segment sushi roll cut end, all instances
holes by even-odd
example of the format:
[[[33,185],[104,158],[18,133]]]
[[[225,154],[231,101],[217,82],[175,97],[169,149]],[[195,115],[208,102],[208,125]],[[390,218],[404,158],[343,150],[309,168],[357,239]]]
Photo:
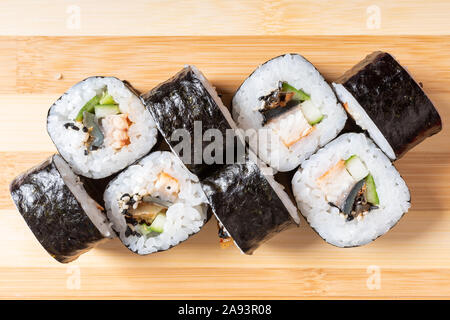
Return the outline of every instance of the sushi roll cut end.
[[[198,182],[198,178],[187,170],[176,156],[169,152],[163,152],[157,151],[142,159],[137,163],[129,167],[112,180],[105,191],[104,198],[108,216],[123,243],[132,251],[141,255],[166,250],[185,240],[190,236],[198,232],[205,223],[207,218],[206,210],[207,206],[206,198]]]
[[[318,148],[333,139],[343,128],[347,119],[346,114],[342,107],[338,102],[333,91],[322,76],[310,62],[298,54],[286,54],[272,59],[258,67],[242,84],[236,92],[232,100],[232,113],[238,127],[244,130],[249,139],[250,148],[267,164],[279,171],[289,171],[294,169]]]
[[[410,195],[406,184],[390,161],[374,143],[363,134],[350,133],[342,135],[321,149],[302,164],[292,179],[292,188],[300,211],[314,230],[328,243],[341,247],[349,247],[367,244],[385,233],[395,225],[408,210],[410,206]]]
[[[47,131],[62,157],[66,160],[77,174],[90,178],[98,179],[108,177],[124,168],[148,153],[155,144],[157,139],[157,131],[153,119],[129,84],[113,77],[90,77],[78,83],[71,88],[59,99],[52,106],[49,111],[47,121]]]

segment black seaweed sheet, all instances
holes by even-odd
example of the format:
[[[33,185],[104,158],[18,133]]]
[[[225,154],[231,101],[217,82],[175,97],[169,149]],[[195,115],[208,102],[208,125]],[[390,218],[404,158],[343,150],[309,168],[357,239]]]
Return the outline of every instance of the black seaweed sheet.
[[[353,95],[385,137],[394,151],[397,159],[401,157],[408,151],[428,137],[437,133],[442,129],[440,116],[430,100],[419,85],[411,76],[390,54],[378,51],[369,55],[334,82],[340,83]]]
[[[92,199],[94,200],[104,209],[105,206],[104,201],[103,195],[109,182],[113,179],[119,174],[117,173],[112,175],[105,178],[100,179],[96,179],[88,178],[83,176],[79,176],[80,180],[83,185],[85,190]]]
[[[75,260],[80,255],[91,248],[104,238],[86,214],[78,201],[66,185],[54,162],[54,155],[42,163],[19,176],[11,183],[10,190],[14,203],[37,239],[50,255],[60,262],[65,263]]]
[[[189,170],[200,177],[204,176],[211,172],[226,161],[227,154],[232,153],[234,156],[234,145],[227,148],[226,141],[226,130],[231,128],[216,102],[204,86],[201,80],[195,73],[191,67],[186,67],[179,72],[173,77],[155,88],[149,92],[140,97],[152,115],[156,123],[158,128],[169,145],[172,148],[181,142],[171,136],[175,130],[181,129],[185,129],[190,137],[190,160],[186,155],[176,152]],[[202,140],[200,147],[196,148],[194,141],[194,128],[195,122],[201,122],[201,137],[207,129],[218,129],[221,133],[223,138],[223,156],[219,162],[214,164],[208,164],[204,163],[201,152],[212,142]]]
[[[245,254],[252,254],[255,249],[264,242],[283,230],[296,225],[286,208],[264,176],[258,166],[251,159],[245,162],[227,165],[201,181],[203,189],[215,214],[239,247]]]

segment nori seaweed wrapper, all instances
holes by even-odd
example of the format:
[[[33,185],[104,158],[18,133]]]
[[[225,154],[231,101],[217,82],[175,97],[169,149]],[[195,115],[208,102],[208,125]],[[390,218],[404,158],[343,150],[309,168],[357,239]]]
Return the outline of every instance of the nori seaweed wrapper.
[[[190,138],[190,159],[177,150],[174,150],[189,170],[195,174],[200,178],[217,169],[222,164],[226,163],[227,155],[232,152],[233,158],[235,148],[226,142],[226,129],[232,129],[217,103],[207,90],[201,78],[195,72],[192,67],[188,66],[183,69],[170,79],[140,97],[152,115],[159,130],[171,148],[178,144],[183,142],[171,136],[176,130],[184,129]],[[223,138],[223,153],[220,161],[212,164],[207,164],[203,161],[202,152],[212,142],[196,139],[194,139],[194,126],[195,122],[201,122],[201,128],[197,125],[202,138],[204,133],[209,129],[214,129],[219,130]],[[238,140],[234,137],[235,145]],[[200,146],[195,146],[197,142]]]
[[[63,178],[54,161],[55,156],[51,156],[41,164],[31,169],[14,179],[10,186],[11,196],[18,210],[37,239],[50,255],[60,262],[65,263],[73,261],[80,255],[91,248],[97,243],[105,238],[91,221],[74,195],[66,185]]]
[[[257,247],[281,231],[296,225],[288,211],[259,168],[253,161],[247,160],[246,162],[226,165],[201,181],[202,187],[216,216],[224,226],[239,248],[246,254],[252,254]]]
[[[441,118],[430,100],[420,86],[402,66],[388,53],[378,51],[372,53],[335,81],[341,84],[351,93],[382,133],[394,151],[397,159],[401,157],[412,148],[427,138],[439,132],[442,128]]]
[[[116,177],[118,173],[112,175],[105,178],[97,179],[88,178],[83,176],[78,176],[85,190],[90,197],[94,200],[103,208],[105,207],[103,195],[109,182]]]

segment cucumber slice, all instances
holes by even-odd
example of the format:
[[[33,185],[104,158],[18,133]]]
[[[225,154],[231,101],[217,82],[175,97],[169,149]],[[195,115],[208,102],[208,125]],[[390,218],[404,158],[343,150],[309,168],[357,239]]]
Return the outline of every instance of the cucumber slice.
[[[378,195],[376,190],[376,186],[372,175],[370,173],[366,178],[365,180],[366,184],[366,190],[365,192],[366,200],[370,203],[374,205],[378,205],[379,204],[379,200]]]
[[[139,225],[138,224],[139,229],[140,230],[138,230],[141,234],[146,235],[152,232],[152,229],[151,231],[150,226],[144,223]]]
[[[162,233],[164,230],[164,225],[166,220],[166,216],[163,214],[158,214],[152,223],[149,228],[150,230],[155,232]]]
[[[311,100],[307,100],[300,104],[302,105],[300,106],[304,116],[310,125],[314,125],[318,123],[322,120],[324,116],[323,115],[319,109]]]
[[[297,89],[286,82],[282,82],[281,89],[282,91],[287,92],[294,92],[295,94],[293,98],[295,100],[305,101],[310,99],[310,96],[302,90],[301,89]]]
[[[117,104],[112,96],[107,93],[107,91],[105,91],[102,96],[99,102],[99,104],[104,105],[110,105]]]
[[[76,117],[75,120],[79,122],[83,121],[83,113],[86,112],[93,113],[94,111],[95,106],[99,104],[100,98],[97,96],[95,96],[90,100],[81,108]]]
[[[100,118],[105,117],[109,115],[113,115],[121,113],[120,112],[118,105],[114,104],[108,104],[104,105],[96,105],[94,109],[95,109],[95,114],[97,118]]]
[[[357,181],[359,181],[366,177],[369,173],[368,169],[367,168],[357,155],[353,155],[345,161],[345,166],[347,170],[353,178]]]

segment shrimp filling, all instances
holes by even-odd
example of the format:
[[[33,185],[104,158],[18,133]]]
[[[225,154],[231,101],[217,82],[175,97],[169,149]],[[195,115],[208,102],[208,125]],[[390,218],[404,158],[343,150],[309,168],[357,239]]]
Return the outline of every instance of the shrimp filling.
[[[130,139],[128,133],[129,128],[133,123],[128,119],[128,114],[124,114],[120,112],[119,104],[115,102],[114,98],[104,89],[101,95],[96,95],[81,108],[73,122],[64,123],[64,128],[83,132],[84,136],[83,140],[85,147],[85,155],[89,155],[89,152],[97,150],[106,146],[119,150],[130,143]]]

